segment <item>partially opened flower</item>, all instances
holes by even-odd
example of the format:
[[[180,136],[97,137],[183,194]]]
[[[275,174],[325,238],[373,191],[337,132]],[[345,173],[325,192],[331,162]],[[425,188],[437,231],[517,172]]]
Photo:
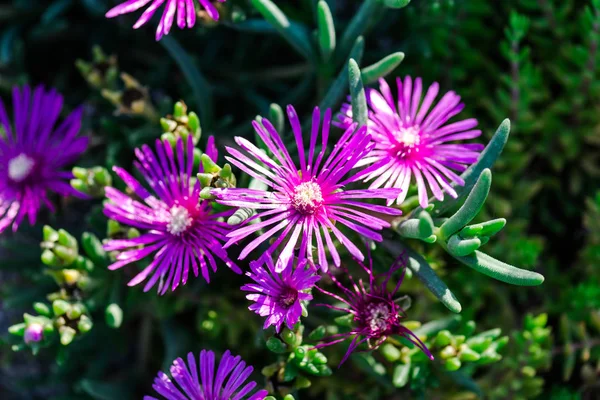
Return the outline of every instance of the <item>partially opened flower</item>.
[[[336,334],[326,339],[325,343],[320,344],[314,347],[320,348],[329,346],[351,338],[352,340],[347,351],[340,364],[344,363],[353,351],[366,342],[370,349],[375,349],[385,342],[388,337],[393,336],[403,337],[417,346],[432,360],[433,357],[422,341],[411,331],[402,324],[402,319],[406,318],[405,312],[397,303],[397,294],[403,279],[405,268],[405,257],[400,257],[382,277],[376,277],[373,271],[373,261],[369,257],[369,267],[357,260],[358,264],[369,275],[369,284],[367,288],[361,278],[357,284],[349,273],[344,274],[350,279],[351,288],[346,288],[333,274],[327,273],[338,289],[342,290],[343,296],[325,290],[318,286],[315,287],[323,293],[344,304],[348,308],[343,308],[327,304],[318,304],[325,307],[351,314],[353,321],[353,327],[347,332]],[[387,287],[393,274],[402,268],[402,275],[391,292]],[[376,283],[379,278],[383,278],[380,283]]]
[[[32,90],[28,85],[22,88],[14,87],[13,94],[14,121],[10,122],[2,100],[0,100],[0,233],[12,225],[12,230],[16,231],[26,215],[31,226],[35,223],[38,212],[44,204],[53,211],[54,207],[47,196],[51,191],[63,196],[71,195],[85,197],[70,186],[69,181],[74,175],[65,167],[74,162],[87,147],[88,137],[77,137],[81,126],[82,109],[78,108],[56,126],[63,104],[63,97],[53,89],[47,90],[41,85]]]
[[[224,354],[215,372],[215,355],[212,351],[202,350],[197,364],[194,353],[187,353],[187,364],[182,358],[177,358],[170,367],[170,371],[173,381],[166,374],[161,371],[155,379],[152,387],[163,399],[170,400],[263,400],[269,393],[265,390],[254,391],[258,383],[252,381],[246,383],[253,370],[253,366],[247,366],[240,356],[232,356],[228,349]],[[144,396],[144,400],[159,400],[158,398],[151,396]]]
[[[358,166],[372,165],[365,181],[372,181],[370,188],[393,187],[402,189],[397,199],[398,204],[404,201],[413,178],[417,185],[419,202],[422,207],[428,206],[428,191],[432,192],[436,199],[443,200],[445,191],[453,197],[458,196],[451,184],[464,185],[464,180],[455,172],[462,172],[471,164],[475,162],[484,146],[480,144],[446,143],[476,138],[482,133],[476,129],[477,120],[472,118],[447,124],[449,120],[463,110],[464,104],[460,102],[460,96],[453,92],[446,93],[437,104],[430,110],[439,91],[438,83],[431,84],[422,100],[423,87],[421,78],[416,78],[413,85],[412,77],[408,76],[403,80],[397,79],[398,99],[396,103],[386,80],[380,79],[380,90],[368,89],[367,98],[369,108],[368,131],[376,145],[369,155],[359,162]],[[335,124],[344,129],[352,125],[352,108],[350,104],[344,104]]]
[[[134,25],[134,29],[141,27],[151,19],[157,10],[164,4],[165,7],[156,32],[156,41],[160,40],[165,35],[169,33],[176,17],[178,26],[181,30],[186,27],[191,28],[195,25],[196,19],[196,2],[205,9],[208,16],[214,20],[218,20],[219,14],[212,0],[128,0],[111,9],[106,14],[106,18],[113,18],[125,14],[134,12],[149,4],[149,6]],[[227,0],[217,0],[224,3]]]
[[[272,324],[279,333],[283,322],[291,330],[299,320],[302,313],[301,301],[307,301],[312,299],[312,295],[308,292],[320,278],[316,273],[315,269],[306,259],[294,267],[291,258],[290,263],[281,274],[277,273],[271,257],[263,257],[263,261],[254,261],[250,263],[251,272],[245,273],[256,283],[246,284],[240,290],[252,292],[245,297],[255,303],[248,308],[263,317],[267,317],[264,324],[264,330]]]
[[[217,267],[216,257],[237,273],[242,272],[228,257],[222,245],[230,226],[220,220],[231,212],[213,213],[211,202],[200,199],[201,183],[195,178],[192,136],[189,136],[185,147],[182,139],[178,139],[175,152],[168,141],[156,140],[156,153],[147,144],[134,151],[138,160],[134,163],[155,195],[149,191],[131,175],[122,168],[114,167],[114,171],[138,198],[132,198],[111,187],[105,188],[106,196],[110,201],[105,203],[104,212],[106,216],[121,223],[145,231],[138,238],[111,240],[104,246],[107,251],[122,251],[109,269],[114,270],[154,254],[152,262],[127,284],[131,286],[136,285],[151,276],[144,288],[146,292],[159,281],[159,294],[165,294],[170,286],[173,291],[181,284],[186,284],[191,269],[197,278],[200,272],[206,281],[210,282],[209,269],[216,273]],[[217,153],[211,136],[205,153],[216,161]]]
[[[318,255],[318,264],[326,270],[328,263],[327,249],[336,266],[340,266],[340,257],[333,240],[338,240],[355,258],[364,259],[363,254],[340,228],[347,228],[369,239],[380,241],[382,236],[376,231],[391,225],[376,214],[399,215],[400,211],[393,208],[367,203],[364,199],[396,199],[399,193],[398,189],[355,190],[343,187],[357,179],[358,175],[349,172],[371,151],[370,137],[366,135],[364,127],[356,130],[353,125],[346,130],[329,155],[325,158],[331,122],[331,110],[326,110],[322,127],[319,107],[314,109],[309,147],[305,148],[299,119],[293,107],[288,105],[287,112],[296,142],[300,166],[296,165],[279,134],[268,120],[262,118],[262,124],[253,121],[254,128],[273,156],[267,154],[244,138],[236,137],[235,141],[248,155],[236,149],[227,148],[231,156],[226,159],[251,176],[271,187],[273,191],[267,191],[239,188],[213,190],[220,203],[235,207],[245,207],[262,210],[256,216],[261,222],[241,227],[228,234],[227,247],[263,229],[264,233],[250,242],[240,254],[240,259],[245,258],[251,251],[270,238],[277,237],[265,253],[270,254],[282,243],[286,242],[276,264],[276,271],[280,272],[288,265],[296,247],[299,247],[298,257],[301,262],[307,258],[313,261],[313,244]],[[319,132],[322,139],[317,147]]]

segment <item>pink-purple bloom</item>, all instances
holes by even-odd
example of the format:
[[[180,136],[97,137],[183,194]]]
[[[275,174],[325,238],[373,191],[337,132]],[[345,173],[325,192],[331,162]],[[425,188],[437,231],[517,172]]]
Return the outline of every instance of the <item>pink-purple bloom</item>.
[[[446,143],[480,137],[481,131],[475,128],[478,120],[471,118],[447,124],[449,120],[463,110],[464,104],[460,102],[460,96],[451,91],[445,94],[435,106],[431,108],[439,91],[439,86],[437,82],[430,86],[422,99],[423,87],[421,78],[412,79],[408,75],[404,80],[397,78],[398,99],[396,103],[390,88],[384,79],[380,79],[380,89],[367,89],[367,100],[369,108],[367,129],[376,145],[370,154],[359,162],[357,166],[371,166],[364,181],[372,181],[370,189],[395,187],[402,189],[397,199],[398,205],[406,199],[413,176],[417,186],[419,203],[423,207],[428,206],[428,189],[436,199],[443,200],[445,191],[453,197],[458,195],[451,185],[464,185],[464,180],[455,172],[462,172],[471,164],[475,162],[484,146],[480,144]],[[335,124],[345,130],[352,124],[352,108],[350,104],[344,104]]]
[[[245,297],[254,302],[249,309],[266,318],[263,329],[267,329],[270,325],[274,325],[277,332],[281,332],[281,328],[284,323],[291,331],[294,325],[298,322],[302,313],[301,301],[307,301],[312,300],[312,295],[308,292],[321,277],[316,274],[316,270],[306,259],[293,267],[293,258],[281,274],[277,273],[271,257],[263,257],[262,260],[250,262],[251,271],[246,273],[255,283],[245,284],[240,290],[252,292]]]
[[[346,308],[339,307],[327,304],[318,304],[321,306],[351,314],[353,318],[353,326],[349,331],[333,335],[326,339],[324,343],[315,346],[315,348],[326,347],[353,338],[348,349],[340,364],[344,363],[353,351],[366,342],[370,349],[375,349],[385,342],[388,337],[393,336],[403,337],[421,349],[433,361],[433,356],[422,341],[411,331],[400,322],[406,317],[406,313],[396,302],[397,294],[403,280],[405,269],[405,257],[401,256],[387,272],[380,277],[375,275],[373,269],[373,261],[369,256],[369,268],[362,261],[356,260],[359,265],[369,276],[369,284],[367,288],[361,278],[357,284],[347,270],[345,275],[350,279],[351,289],[344,286],[333,274],[328,272],[328,275],[336,286],[342,291],[343,297],[315,286],[321,292],[344,304]],[[388,291],[388,286],[393,274],[401,269],[402,275],[392,291]],[[381,283],[376,282],[381,278]]]
[[[187,353],[187,364],[182,358],[177,358],[170,367],[170,371],[173,381],[162,370],[155,379],[152,387],[163,399],[170,400],[263,400],[269,393],[265,390],[260,390],[252,394],[258,384],[253,381],[246,383],[253,371],[253,366],[247,366],[240,356],[232,356],[228,349],[223,355],[215,372],[215,355],[213,351],[202,350],[199,357],[198,364],[193,353]],[[160,400],[155,397],[149,396],[144,396],[144,400]]]
[[[156,153],[147,145],[135,150],[137,160],[134,164],[152,190],[153,194],[124,169],[113,166],[113,170],[138,198],[132,198],[112,187],[106,187],[106,197],[111,201],[105,203],[104,212],[106,216],[121,223],[144,231],[140,237],[110,240],[104,247],[108,251],[121,251],[109,269],[114,270],[142,259],[155,252],[152,262],[128,283],[129,287],[136,285],[152,275],[144,287],[146,292],[159,281],[158,291],[162,296],[170,286],[173,291],[181,284],[186,284],[191,269],[196,277],[201,273],[206,282],[210,282],[209,269],[216,273],[217,263],[215,257],[221,260],[236,273],[242,272],[228,257],[222,243],[230,228],[222,219],[230,215],[231,211],[213,213],[211,202],[200,198],[201,184],[195,177],[192,136],[190,136],[185,146],[182,139],[177,140],[175,151],[169,141],[156,140]],[[206,153],[213,161],[217,160],[217,151],[212,136],[207,145]]]
[[[313,113],[309,147],[305,148],[299,119],[293,107],[288,105],[287,113],[297,145],[299,168],[292,158],[280,135],[267,119],[253,122],[254,129],[267,147],[270,155],[242,137],[236,137],[235,141],[247,154],[233,148],[226,148],[231,156],[227,160],[252,177],[272,188],[272,191],[238,188],[213,190],[220,203],[234,207],[244,207],[261,210],[255,217],[260,222],[243,226],[228,234],[227,247],[261,230],[265,231],[245,246],[240,255],[241,260],[261,244],[272,237],[277,237],[265,253],[270,254],[286,240],[276,264],[276,272],[281,272],[289,263],[294,254],[295,248],[299,246],[298,257],[300,262],[307,258],[313,262],[313,245],[318,255],[318,263],[323,269],[327,269],[329,257],[335,265],[340,266],[340,256],[334,241],[338,240],[354,257],[362,260],[365,256],[340,228],[347,228],[371,240],[380,241],[382,237],[377,231],[390,226],[388,222],[374,214],[400,215],[400,211],[394,208],[367,203],[364,199],[381,199],[392,200],[398,197],[399,189],[377,189],[371,190],[347,189],[343,186],[353,183],[360,175],[349,173],[370,151],[373,145],[364,128],[348,127],[329,155],[325,158],[331,123],[331,110],[326,110],[321,128],[321,114],[318,106]],[[317,143],[319,135],[322,139]]]
[[[24,341],[26,344],[37,343],[42,341],[44,328],[42,324],[38,323],[30,323],[26,328],[24,332]]]
[[[143,7],[149,5],[132,28],[138,29],[149,21],[160,7],[164,4],[165,7],[156,32],[156,41],[160,40],[163,36],[169,33],[175,19],[177,20],[177,26],[181,29],[186,28],[192,28],[196,22],[196,2],[205,9],[208,16],[214,20],[218,20],[219,13],[212,0],[128,0],[110,9],[106,14],[106,18],[112,18],[137,11]],[[224,3],[227,0],[217,0]]]
[[[39,211],[45,204],[52,212],[54,208],[48,197],[49,191],[64,196],[70,195],[85,197],[70,186],[69,181],[73,176],[70,170],[64,169],[73,162],[87,149],[88,137],[77,137],[81,127],[82,108],[77,108],[56,127],[63,105],[63,97],[53,89],[47,90],[41,85],[32,90],[28,85],[22,88],[14,87],[13,92],[13,101],[14,119],[12,125],[2,101],[0,99],[0,233],[4,231],[12,224],[12,230],[16,231],[26,215],[30,224],[34,225]]]

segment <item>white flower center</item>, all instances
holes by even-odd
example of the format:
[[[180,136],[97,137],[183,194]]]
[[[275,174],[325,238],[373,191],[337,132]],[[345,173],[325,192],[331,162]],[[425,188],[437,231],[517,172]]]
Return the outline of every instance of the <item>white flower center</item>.
[[[23,153],[22,153],[9,161],[8,166],[8,175],[11,180],[15,182],[20,182],[27,178],[31,172],[35,164],[34,160]]]
[[[418,127],[412,126],[413,127],[403,128],[398,131],[396,135],[396,140],[401,144],[407,147],[411,148],[420,143],[420,131]]]
[[[186,208],[182,206],[177,205],[172,207],[170,211],[170,219],[167,225],[168,232],[174,235],[178,236],[188,228],[192,224],[193,220],[189,212]]]
[[[367,306],[367,321],[371,329],[375,331],[384,331],[388,329],[389,325],[389,320],[391,315],[390,311],[389,306],[384,303],[373,303]]]
[[[323,204],[323,198],[321,189],[318,183],[311,181],[304,182],[295,187],[291,201],[294,208],[299,212],[303,214],[312,214]]]

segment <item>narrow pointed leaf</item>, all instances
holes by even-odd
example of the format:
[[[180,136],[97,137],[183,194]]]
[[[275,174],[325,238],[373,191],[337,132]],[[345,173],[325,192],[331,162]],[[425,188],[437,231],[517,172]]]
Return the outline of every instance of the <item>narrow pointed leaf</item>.
[[[463,205],[457,212],[442,224],[439,231],[442,238],[448,238],[453,234],[459,231],[471,221],[479,212],[488,196],[491,185],[491,172],[489,169],[485,169],[480,176],[476,184]]]
[[[453,256],[458,260],[477,271],[496,279],[511,284],[523,286],[534,286],[539,285],[544,282],[544,277],[539,273],[518,268],[500,261],[480,251],[475,251],[472,255],[461,257]]]
[[[357,63],[354,59],[350,59],[348,64],[349,74],[349,83],[352,107],[353,120],[359,124],[359,126],[366,126],[368,117],[368,112],[365,92],[363,82],[362,82],[360,69]]]
[[[363,83],[366,85],[376,82],[380,78],[385,77],[397,68],[403,60],[405,56],[403,52],[397,52],[389,55],[385,57],[376,63],[362,69],[361,71]]]
[[[271,103],[269,110],[269,120],[273,125],[276,129],[279,134],[283,136],[284,132],[285,120],[283,111],[281,107],[275,103]]]
[[[330,9],[326,1],[320,0],[318,4],[317,12],[318,26],[318,38],[322,61],[327,62],[330,58],[336,47],[336,38],[335,27]]]

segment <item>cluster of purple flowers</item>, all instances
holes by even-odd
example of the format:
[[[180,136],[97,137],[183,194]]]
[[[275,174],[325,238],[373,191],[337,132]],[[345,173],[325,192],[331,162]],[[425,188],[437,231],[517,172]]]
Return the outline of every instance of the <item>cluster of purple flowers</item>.
[[[405,313],[394,300],[403,278],[392,284],[392,275],[405,267],[401,258],[382,276],[374,275],[372,258],[366,257],[355,243],[382,241],[381,230],[390,226],[391,220],[402,213],[393,204],[405,201],[411,182],[416,184],[420,206],[428,206],[428,192],[441,201],[445,193],[457,196],[452,186],[465,184],[457,174],[477,160],[482,144],[447,143],[475,138],[481,134],[474,118],[446,124],[464,108],[459,96],[449,91],[433,106],[440,87],[436,82],[423,95],[422,79],[397,79],[398,97],[396,102],[386,81],[380,80],[380,90],[368,89],[368,125],[359,127],[353,122],[351,104],[344,104],[334,123],[331,110],[314,109],[310,134],[303,135],[299,117],[292,105],[286,109],[297,151],[289,152],[284,139],[267,118],[252,124],[263,144],[262,148],[239,136],[234,139],[239,148],[227,147],[228,161],[268,189],[224,188],[210,190],[220,208],[230,207],[229,211],[216,211],[214,201],[201,198],[202,187],[194,165],[193,137],[173,143],[157,140],[154,149],[146,145],[135,150],[135,165],[145,183],[116,165],[113,169],[129,189],[129,195],[107,186],[104,212],[107,217],[142,232],[138,237],[110,239],[103,248],[116,254],[111,271],[152,256],[148,265],[127,283],[130,287],[146,281],[144,292],[158,284],[159,295],[186,284],[191,272],[209,282],[220,261],[239,275],[243,271],[228,257],[227,248],[244,241],[240,261],[262,246],[262,255],[251,262],[247,276],[253,281],[240,288],[252,303],[248,309],[265,318],[264,329],[272,325],[278,333],[284,325],[292,331],[311,296],[313,286],[345,306],[324,306],[353,315],[354,328],[331,337],[315,347],[325,347],[351,338],[343,363],[354,350],[365,343],[374,349],[392,335],[403,336],[432,357],[423,343],[401,323]],[[53,207],[46,194],[79,195],[66,181],[73,176],[63,168],[74,162],[87,146],[87,138],[77,136],[81,125],[81,109],[75,110],[54,130],[62,107],[62,97],[54,90],[22,88],[13,90],[14,121],[9,120],[4,104],[0,100],[0,233],[11,225],[14,232],[26,215],[32,225],[42,204]],[[175,361],[170,370],[174,382],[161,371],[152,387],[166,399],[263,399],[267,393],[263,390],[253,393],[256,382],[245,383],[253,369],[226,351],[215,373],[215,354],[211,351],[201,351],[198,366],[193,355]],[[144,25],[164,2],[165,8],[157,33],[157,39],[168,33],[176,14],[179,27],[195,25],[195,0],[130,0],[108,11],[108,18],[131,12],[151,4],[134,27]],[[351,256],[368,275],[369,285],[355,281],[342,263],[342,251]],[[224,222],[237,207],[258,210],[254,216],[236,227]],[[218,155],[213,137],[209,139],[204,153],[216,163]],[[341,294],[316,286],[325,273]],[[209,0],[198,0],[211,18],[219,18],[214,5]],[[344,129],[329,152],[331,125]],[[344,286],[329,265],[338,267],[349,280],[351,289]],[[369,188],[360,187],[370,181]]]

